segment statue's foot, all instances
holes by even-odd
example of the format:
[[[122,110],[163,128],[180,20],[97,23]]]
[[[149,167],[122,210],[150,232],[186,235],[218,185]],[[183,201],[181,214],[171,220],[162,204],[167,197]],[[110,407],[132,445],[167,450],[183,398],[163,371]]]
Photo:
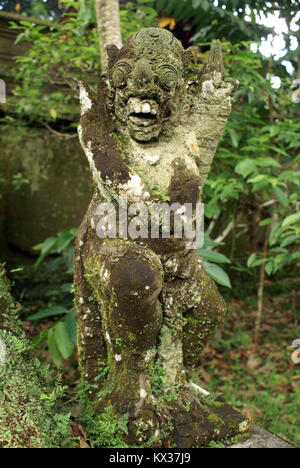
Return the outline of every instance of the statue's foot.
[[[237,435],[247,435],[250,429],[248,420],[241,414],[226,404],[224,399],[220,397],[214,398],[210,396],[197,395],[194,391],[192,395],[190,390],[185,390],[181,396],[181,400],[173,403],[171,413],[174,428],[173,437],[176,447],[181,448],[195,448],[207,446],[210,442],[215,441],[227,440]]]
[[[122,437],[129,446],[158,447],[194,448],[207,446],[210,442],[226,440],[238,435],[246,435],[249,431],[249,421],[243,415],[232,408],[220,397],[215,398],[211,395],[204,395],[198,385],[186,386],[154,395],[149,391],[148,393],[140,384],[140,374],[132,372],[123,383],[123,388],[116,386],[101,399],[97,406],[97,410],[100,414],[110,408],[116,421],[126,414],[128,415],[127,434],[123,432]]]

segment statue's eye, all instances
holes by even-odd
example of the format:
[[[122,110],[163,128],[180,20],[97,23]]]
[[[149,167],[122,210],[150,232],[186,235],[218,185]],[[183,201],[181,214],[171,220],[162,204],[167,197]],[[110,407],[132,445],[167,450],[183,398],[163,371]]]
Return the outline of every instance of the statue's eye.
[[[112,72],[112,79],[114,86],[119,88],[123,88],[125,87],[127,83],[128,77],[133,68],[131,63],[128,61],[125,60],[118,62],[115,66]]]
[[[173,88],[177,85],[178,81],[178,74],[177,70],[174,66],[167,64],[161,66],[158,71],[158,75],[160,80],[161,85],[168,90],[172,89]]]

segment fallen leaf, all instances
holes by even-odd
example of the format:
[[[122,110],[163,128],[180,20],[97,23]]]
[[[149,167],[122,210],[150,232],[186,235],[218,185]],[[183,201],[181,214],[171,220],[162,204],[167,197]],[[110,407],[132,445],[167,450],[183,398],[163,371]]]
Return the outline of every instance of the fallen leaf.
[[[247,366],[250,371],[252,371],[256,369],[260,366],[260,361],[258,357],[254,354],[250,354],[250,355],[247,362]]]
[[[202,368],[200,371],[200,373],[206,383],[209,383],[211,379],[211,377],[209,373]]]
[[[243,414],[249,421],[250,422],[252,422],[253,419],[251,414],[250,411],[246,410],[245,411],[244,409]]]
[[[93,448],[91,441],[88,439],[87,435],[80,424],[73,423],[70,428],[71,436],[75,437],[74,438],[74,442],[78,443],[76,444],[78,445],[74,448]]]

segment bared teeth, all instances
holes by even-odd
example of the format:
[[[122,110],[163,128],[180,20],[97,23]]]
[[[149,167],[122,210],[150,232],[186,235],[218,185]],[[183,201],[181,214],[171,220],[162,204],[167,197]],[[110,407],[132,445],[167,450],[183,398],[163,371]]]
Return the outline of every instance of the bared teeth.
[[[142,109],[142,113],[150,113],[151,109],[149,103],[145,103],[144,105],[143,103]]]
[[[133,97],[128,100],[129,119],[135,128],[139,127],[143,128],[145,132],[149,132],[153,126],[157,126],[159,122],[159,111],[158,104],[154,100],[145,98],[141,99],[137,97],[135,98]]]

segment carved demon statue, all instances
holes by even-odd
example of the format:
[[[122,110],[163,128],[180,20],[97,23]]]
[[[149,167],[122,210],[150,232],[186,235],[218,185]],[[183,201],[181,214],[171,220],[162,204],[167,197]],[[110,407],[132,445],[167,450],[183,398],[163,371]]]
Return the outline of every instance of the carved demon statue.
[[[81,143],[90,165],[95,186],[94,196],[79,229],[76,246],[75,275],[80,365],[85,380],[92,384],[91,396],[98,414],[111,410],[116,420],[128,413],[128,434],[123,434],[125,442],[137,446],[156,446],[199,447],[213,440],[225,438],[248,430],[248,424],[242,416],[232,410],[220,399],[215,400],[190,379],[198,365],[201,351],[216,327],[225,317],[225,304],[214,283],[207,274],[195,249],[187,249],[185,241],[172,235],[168,238],[147,238],[125,239],[118,235],[119,220],[115,238],[98,236],[99,205],[109,202],[118,208],[125,196],[128,204],[142,202],[150,211],[155,202],[194,203],[200,202],[204,184],[229,113],[236,81],[224,78],[222,55],[219,43],[213,45],[207,63],[201,68],[194,48],[184,50],[180,43],[169,31],[149,27],[132,36],[120,50],[112,45],[107,48],[109,62],[107,75],[101,76],[97,97],[84,83],[80,83],[81,117],[78,130]]]

